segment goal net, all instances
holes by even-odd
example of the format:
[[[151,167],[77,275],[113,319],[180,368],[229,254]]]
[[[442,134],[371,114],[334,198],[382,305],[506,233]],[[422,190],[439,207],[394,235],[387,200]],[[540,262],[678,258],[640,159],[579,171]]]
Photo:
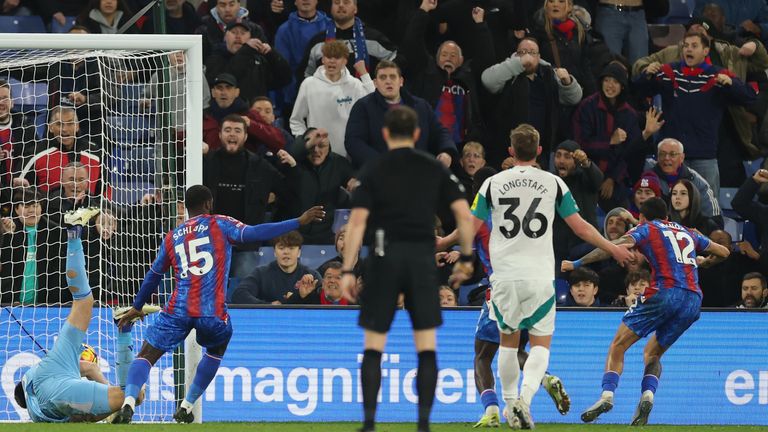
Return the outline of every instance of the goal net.
[[[52,346],[69,312],[70,295],[65,280],[66,233],[61,220],[65,211],[82,206],[98,206],[102,212],[83,234],[87,269],[96,304],[86,342],[97,351],[99,366],[110,384],[118,385],[115,364],[117,331],[112,318],[112,307],[130,305],[166,232],[184,219],[183,194],[188,185],[201,183],[202,75],[200,40],[194,36],[74,35],[23,35],[0,35],[0,125],[0,202],[3,211],[0,263],[0,372],[0,421],[28,421],[28,413],[16,405],[13,396],[14,385],[28,368],[38,362]],[[136,410],[135,421],[171,422],[177,401],[183,397],[186,364],[196,361],[182,348],[162,358],[152,370],[146,389],[146,402]],[[166,275],[153,302],[164,305],[173,288],[173,281]],[[153,318],[133,327],[134,355],[139,351],[147,325]]]

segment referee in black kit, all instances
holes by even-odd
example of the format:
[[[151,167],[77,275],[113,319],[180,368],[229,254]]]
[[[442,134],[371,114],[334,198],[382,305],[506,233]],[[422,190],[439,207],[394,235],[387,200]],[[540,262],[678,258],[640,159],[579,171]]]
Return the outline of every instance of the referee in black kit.
[[[457,178],[430,155],[414,149],[420,133],[416,111],[403,105],[390,109],[385,115],[382,134],[390,150],[364,167],[359,178],[360,184],[354,192],[344,251],[342,287],[346,296],[353,300],[356,296],[353,269],[366,229],[370,243],[371,257],[366,261],[363,274],[364,288],[360,296],[361,309],[358,323],[364,330],[364,353],[361,370],[364,416],[363,432],[374,431],[374,420],[381,377],[381,357],[395,312],[399,293],[405,293],[405,306],[411,317],[418,360],[416,384],[418,395],[418,432],[429,432],[429,417],[434,398],[438,372],[436,357],[436,328],[442,324],[435,254],[435,215],[440,205],[449,205],[455,216],[460,237],[461,257],[456,270],[472,274],[472,254],[473,222],[464,191]]]

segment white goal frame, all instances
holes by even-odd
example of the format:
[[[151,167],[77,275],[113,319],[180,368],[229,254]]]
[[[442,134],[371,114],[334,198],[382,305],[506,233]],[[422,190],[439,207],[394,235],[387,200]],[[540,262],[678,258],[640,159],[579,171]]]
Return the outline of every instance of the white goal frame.
[[[23,49],[59,49],[132,50],[179,50],[185,52],[186,62],[186,110],[185,114],[186,148],[185,156],[186,170],[186,185],[202,184],[202,155],[203,81],[204,77],[203,68],[202,35],[121,35],[99,34],[62,34],[40,33],[22,34],[0,33],[0,49],[16,50]],[[185,364],[184,368],[185,390],[192,383],[197,365],[201,358],[202,350],[195,340],[194,330],[185,341]],[[196,402],[193,412],[196,424],[202,422],[202,398]]]

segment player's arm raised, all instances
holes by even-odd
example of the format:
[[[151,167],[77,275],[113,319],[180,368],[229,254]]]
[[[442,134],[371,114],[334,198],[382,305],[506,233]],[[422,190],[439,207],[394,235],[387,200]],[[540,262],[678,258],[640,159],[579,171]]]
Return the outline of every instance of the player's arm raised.
[[[247,226],[241,231],[241,242],[249,243],[270,240],[283,234],[297,229],[301,226],[306,225],[310,223],[322,221],[326,214],[322,206],[314,206],[305,211],[302,215],[297,218],[275,223],[269,223]]]
[[[611,242],[601,235],[592,225],[587,222],[576,212],[563,219],[578,237],[587,242],[599,248],[594,250],[577,261],[581,264],[586,264],[606,259],[612,257],[618,262],[623,265],[632,260],[633,256],[629,249],[635,242],[633,238],[628,236],[624,236],[613,242]]]

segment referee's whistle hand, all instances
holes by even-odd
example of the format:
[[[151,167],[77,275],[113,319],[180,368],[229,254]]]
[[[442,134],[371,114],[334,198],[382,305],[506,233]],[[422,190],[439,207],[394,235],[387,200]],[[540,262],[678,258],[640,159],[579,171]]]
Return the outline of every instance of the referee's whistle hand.
[[[313,222],[320,222],[325,218],[326,214],[322,206],[313,206],[304,212],[298,219],[300,225],[306,225]]]

